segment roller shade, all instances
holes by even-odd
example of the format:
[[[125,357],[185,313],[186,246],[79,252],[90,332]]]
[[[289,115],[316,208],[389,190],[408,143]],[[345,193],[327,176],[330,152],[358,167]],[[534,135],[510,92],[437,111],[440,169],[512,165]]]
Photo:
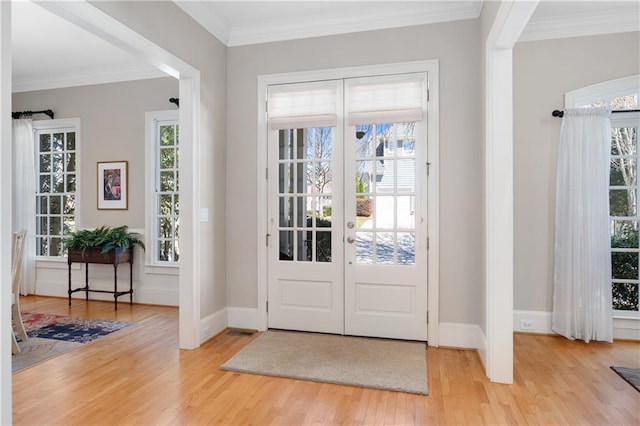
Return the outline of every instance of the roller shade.
[[[291,84],[275,86],[270,86],[268,90],[268,124],[271,129],[321,127],[335,127],[337,123],[337,96],[336,83],[319,83]]]
[[[348,116],[348,123],[352,125],[396,122],[408,122],[421,121],[423,116],[423,108],[425,97],[424,78],[420,76],[394,76],[381,78],[347,80],[347,94],[346,109]]]

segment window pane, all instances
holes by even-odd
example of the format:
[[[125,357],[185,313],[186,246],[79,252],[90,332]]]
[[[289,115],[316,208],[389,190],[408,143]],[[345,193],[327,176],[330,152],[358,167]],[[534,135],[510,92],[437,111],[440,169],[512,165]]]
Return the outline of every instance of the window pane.
[[[69,151],[75,151],[76,147],[76,143],[75,132],[68,132],[67,134],[67,138],[66,149]]]
[[[39,171],[42,172],[50,172],[51,170],[51,155],[49,154],[42,154],[38,157],[40,158],[39,165],[40,163]]]
[[[297,246],[298,250],[297,261],[312,261],[313,236],[313,232],[309,231],[297,231]]]
[[[637,151],[637,127],[613,127],[611,130],[611,155],[635,155]]]
[[[612,287],[613,309],[617,310],[638,311],[639,309],[639,285],[636,283],[613,283]]]
[[[380,232],[376,234],[376,263],[381,264],[394,264],[395,240],[393,232]]]
[[[74,174],[71,174],[67,175],[67,183],[66,192],[75,192],[76,188],[76,177]]]
[[[293,159],[293,129],[287,129],[285,130],[279,130],[279,160],[288,160]]]
[[[172,213],[172,195],[170,194],[161,194],[159,198],[159,204],[158,209],[159,215],[171,215]]]
[[[53,214],[61,214],[62,212],[62,207],[61,209],[62,202],[60,201],[62,201],[60,196],[51,196],[49,200],[50,202],[50,213]]]
[[[611,228],[611,248],[639,248],[638,243],[638,223],[635,221],[629,221],[613,220]]]
[[[51,138],[50,134],[44,134],[40,135],[40,142],[39,146],[40,148],[40,152],[50,152],[51,150]]]
[[[638,252],[612,252],[611,256],[612,260],[612,279],[627,279],[638,280]]]
[[[63,149],[64,133],[55,133],[53,134],[52,147],[52,151],[56,152],[60,152],[64,150]]]
[[[165,146],[174,145],[174,141],[175,127],[171,125],[162,125],[164,126],[160,126],[160,144],[161,146]]]
[[[68,195],[63,197],[64,204],[63,205],[63,213],[66,215],[73,215],[75,212],[75,195]]]
[[[628,217],[635,216],[636,212],[636,189],[625,189],[623,190],[610,190],[610,215],[618,217]]]
[[[293,168],[291,163],[283,163],[279,165],[279,177],[278,175],[279,183],[279,194],[289,193],[293,193],[294,189],[294,181]]]
[[[176,181],[175,176],[173,171],[164,171],[160,173],[160,192],[170,191],[174,191],[176,186]]]
[[[175,166],[175,158],[174,154],[175,152],[173,148],[165,148],[160,150],[160,169],[173,169]]]
[[[67,153],[66,156],[66,161],[65,170],[69,172],[75,172],[76,170],[76,157],[75,153]]]
[[[366,158],[373,157],[375,153],[375,149],[373,141],[373,125],[357,125],[356,128],[356,143],[355,141],[356,158]]]
[[[356,262],[359,264],[373,264],[374,253],[373,236],[373,232],[361,232],[357,231],[356,234]]]
[[[50,192],[51,188],[51,179],[50,175],[40,175],[39,192],[46,193]]]

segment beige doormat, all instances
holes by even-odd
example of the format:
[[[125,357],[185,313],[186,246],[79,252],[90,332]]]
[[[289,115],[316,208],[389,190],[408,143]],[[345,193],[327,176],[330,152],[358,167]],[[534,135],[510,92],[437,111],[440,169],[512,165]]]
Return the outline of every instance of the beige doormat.
[[[428,394],[427,384],[426,343],[310,333],[281,331],[270,330],[259,336],[220,367],[224,370],[357,386],[421,394]]]

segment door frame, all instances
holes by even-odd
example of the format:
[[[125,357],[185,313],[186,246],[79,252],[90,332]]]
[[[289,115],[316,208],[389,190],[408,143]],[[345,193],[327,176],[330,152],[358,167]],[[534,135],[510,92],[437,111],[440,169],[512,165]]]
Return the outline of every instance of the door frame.
[[[268,181],[267,177],[268,161],[267,155],[268,141],[268,130],[266,116],[267,86],[275,84],[296,83],[324,80],[375,76],[379,75],[424,72],[428,73],[429,101],[427,105],[427,158],[430,163],[429,178],[427,182],[428,199],[427,204],[428,229],[427,234],[429,240],[427,284],[427,306],[429,314],[428,329],[428,346],[438,346],[439,312],[439,146],[439,60],[428,60],[356,67],[338,68],[288,73],[271,74],[258,76],[257,95],[258,120],[257,127],[257,189],[257,240],[260,244],[257,257],[258,313],[258,329],[263,332],[268,326],[267,302],[268,294],[268,257],[266,241],[268,230]]]

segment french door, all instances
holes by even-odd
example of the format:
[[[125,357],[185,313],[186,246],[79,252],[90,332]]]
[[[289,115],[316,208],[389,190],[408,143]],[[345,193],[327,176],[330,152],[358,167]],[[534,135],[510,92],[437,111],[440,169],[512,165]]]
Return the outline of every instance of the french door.
[[[411,75],[405,78],[399,76],[351,79],[270,87],[268,154],[268,327],[273,328],[416,340],[426,340],[427,247],[426,182],[427,178],[425,96],[426,75]],[[410,89],[419,93],[419,108],[367,111],[379,96],[404,97]],[[288,114],[281,111],[287,106],[294,106]],[[411,87],[402,86],[407,79]]]

